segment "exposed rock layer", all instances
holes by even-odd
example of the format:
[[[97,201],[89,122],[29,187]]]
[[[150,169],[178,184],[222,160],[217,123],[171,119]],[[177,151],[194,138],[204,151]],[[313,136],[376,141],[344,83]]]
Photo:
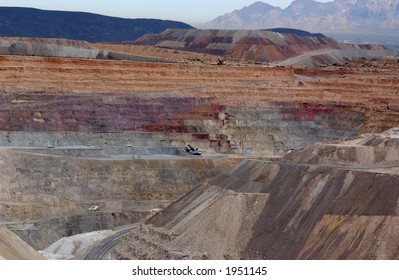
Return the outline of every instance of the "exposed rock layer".
[[[0,56],[0,145],[19,150],[3,150],[1,155],[4,165],[2,169],[2,218],[16,232],[36,248],[43,248],[63,236],[137,221],[155,206],[163,207],[166,203],[179,197],[206,178],[212,177],[235,162],[222,163],[223,159],[198,159],[196,164],[192,161],[170,159],[138,158],[150,154],[182,156],[178,153],[188,144],[203,148],[211,155],[216,152],[225,153],[282,154],[288,150],[301,148],[318,141],[331,141],[355,135],[360,132],[377,132],[398,125],[399,104],[397,98],[398,78],[397,62],[386,64],[383,69],[372,65],[372,71],[355,63],[353,69],[345,66],[320,70],[272,68],[253,66],[224,66],[189,64],[170,64],[12,56]],[[221,255],[234,258],[240,254],[240,250],[231,247],[240,230],[237,223],[230,229],[233,234]],[[215,193],[230,195],[227,200],[243,206],[252,204],[253,196],[241,196],[216,188]],[[239,186],[245,185],[245,192],[258,192],[263,187],[256,183],[243,184]],[[155,205],[145,201],[158,196],[165,200]],[[91,206],[99,206],[99,212],[90,212]],[[143,167],[146,171],[132,169],[136,164]],[[253,206],[252,210],[259,214],[262,209]],[[242,240],[241,244],[249,244],[250,240]],[[263,196],[258,205],[266,202]],[[137,178],[150,178],[142,182]],[[134,200],[124,201],[125,196]],[[125,154],[123,158],[113,156]],[[151,192],[139,186],[146,186]]]
[[[292,149],[301,148],[318,141],[330,141],[364,132],[378,132],[399,125],[397,115],[399,108],[396,96],[398,87],[397,70],[382,71],[377,68],[372,72],[365,72],[361,69],[334,69],[318,70],[271,68],[248,66],[223,67],[191,65],[98,61],[28,57],[18,57],[2,56],[0,60],[2,69],[1,84],[0,130],[4,131],[2,143],[19,146],[9,131],[32,132],[83,132],[98,133],[127,132],[133,140],[137,138],[157,142],[157,146],[174,146],[183,147],[190,143],[210,151],[235,153],[245,151],[279,153]]]
[[[23,150],[7,149],[0,152],[1,170],[1,183],[0,220],[36,249],[43,249],[62,237],[80,233],[115,227],[136,222],[147,216],[152,209],[163,208],[198,185],[240,161],[240,158],[232,159],[221,158],[209,159],[171,158],[158,156],[159,160],[145,156],[141,159],[134,159],[128,156],[101,157],[92,150],[91,156],[83,154],[73,154],[73,150],[58,150],[60,155],[47,154],[45,150]]]
[[[246,31],[230,30],[185,30],[169,29],[160,34],[148,34],[141,37],[134,42],[135,44],[146,45],[189,51],[211,54],[232,58],[262,62],[268,62],[282,60],[310,51],[321,49],[338,49],[339,45],[334,39],[319,37],[302,37],[292,34],[283,34],[275,32],[260,30]]]

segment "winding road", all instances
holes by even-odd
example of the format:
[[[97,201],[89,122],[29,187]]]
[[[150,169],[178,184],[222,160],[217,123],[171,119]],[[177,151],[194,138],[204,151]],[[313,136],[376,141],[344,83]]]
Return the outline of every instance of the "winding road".
[[[299,63],[315,56],[320,56],[320,55],[336,57],[337,59],[340,58],[342,59],[343,55],[344,57],[344,53],[342,50],[338,49],[320,49],[318,50],[312,51],[293,57],[287,59],[283,61],[279,61],[270,63],[270,66],[274,67],[279,66],[291,66]]]
[[[86,255],[85,260],[102,260],[103,258],[108,252],[111,249],[116,245],[121,238],[128,235],[130,231],[134,226],[135,225],[133,225],[126,228],[120,230],[113,235],[108,237],[101,241],[98,245],[91,249],[89,253]]]

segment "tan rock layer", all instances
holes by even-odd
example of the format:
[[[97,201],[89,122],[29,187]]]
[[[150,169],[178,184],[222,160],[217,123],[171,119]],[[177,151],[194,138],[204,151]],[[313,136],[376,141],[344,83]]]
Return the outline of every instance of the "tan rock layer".
[[[388,71],[375,67],[371,73],[362,68],[329,68],[321,70],[272,68],[253,66],[228,66],[150,63],[29,57],[19,57],[1,56],[0,61],[0,89],[2,93],[0,111],[0,131],[45,131],[114,132],[118,131],[172,133],[180,134],[182,138],[189,134],[192,141],[202,141],[204,148],[221,152],[256,151],[270,153],[280,153],[294,148],[300,148],[317,141],[328,141],[355,135],[359,132],[378,132],[399,125],[397,90],[399,82],[397,68],[392,68]]]

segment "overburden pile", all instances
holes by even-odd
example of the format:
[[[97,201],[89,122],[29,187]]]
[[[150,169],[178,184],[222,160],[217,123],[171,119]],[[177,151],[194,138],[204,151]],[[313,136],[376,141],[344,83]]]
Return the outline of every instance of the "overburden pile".
[[[228,172],[218,176],[209,183],[198,187],[163,211],[144,223],[120,243],[112,253],[114,258],[135,259],[335,259],[397,259],[399,255],[398,249],[399,169],[399,129],[393,129],[381,134],[369,134],[329,144],[315,144],[304,150],[290,153],[278,162],[255,160],[245,160]]]

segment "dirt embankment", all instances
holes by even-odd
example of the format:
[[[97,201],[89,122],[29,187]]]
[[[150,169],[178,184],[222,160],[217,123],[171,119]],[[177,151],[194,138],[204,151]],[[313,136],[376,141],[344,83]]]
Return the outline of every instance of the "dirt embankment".
[[[25,38],[4,37],[0,39],[0,54],[3,55],[35,56],[52,57],[69,57],[76,58],[93,59],[97,58],[100,52],[99,50],[94,48],[90,43],[83,41],[77,41],[61,39]]]
[[[204,64],[216,64],[218,60],[219,56],[214,55],[197,53],[193,52],[188,52],[170,49],[164,48],[160,48],[149,46],[122,44],[98,43],[93,45],[101,50],[124,54],[129,55],[150,57],[154,59],[163,59],[170,62],[177,63]]]
[[[363,141],[367,136],[347,142],[337,142],[333,145],[344,147],[373,147],[372,152],[378,153],[382,149],[389,149],[395,152],[397,158],[376,160],[365,163],[353,158],[349,165],[348,160],[338,159],[328,154],[317,155],[321,158],[330,160],[313,163],[300,160],[301,152],[293,156],[297,161],[291,162],[292,154],[278,162],[248,160],[242,162],[230,171],[218,176],[208,184],[197,188],[131,232],[115,249],[111,254],[112,258],[127,259],[262,259],[398,259],[398,228],[399,174],[397,157],[399,146],[393,139],[399,139],[399,130],[395,129],[368,140],[381,142],[377,145],[370,145],[370,141]],[[358,149],[358,158],[367,158],[371,152]],[[308,151],[303,151],[305,158]]]
[[[86,49],[95,49],[92,44],[86,41],[70,40],[65,39],[47,38],[38,38],[16,37],[0,37],[0,44],[3,43],[19,42],[30,43],[46,45],[55,45],[59,46],[70,47]]]
[[[5,227],[0,226],[0,259],[11,260],[41,260],[46,258],[41,255],[29,245],[12,232]]]

